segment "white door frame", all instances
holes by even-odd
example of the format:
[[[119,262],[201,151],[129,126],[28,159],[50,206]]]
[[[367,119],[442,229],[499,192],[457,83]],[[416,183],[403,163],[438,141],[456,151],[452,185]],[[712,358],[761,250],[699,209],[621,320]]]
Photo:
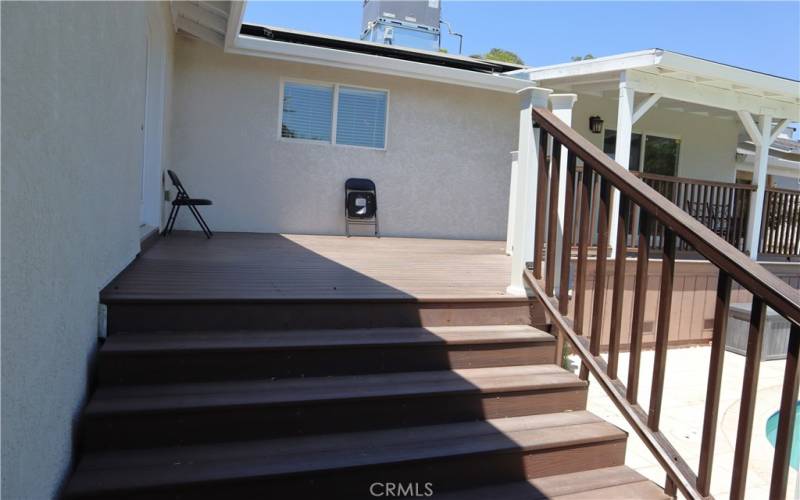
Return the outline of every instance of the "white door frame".
[[[140,216],[140,224],[160,228],[162,219],[162,170],[165,88],[165,73],[166,59],[163,21],[159,13],[151,9],[147,18],[147,37],[145,105],[143,139],[144,147],[141,177],[142,200]]]

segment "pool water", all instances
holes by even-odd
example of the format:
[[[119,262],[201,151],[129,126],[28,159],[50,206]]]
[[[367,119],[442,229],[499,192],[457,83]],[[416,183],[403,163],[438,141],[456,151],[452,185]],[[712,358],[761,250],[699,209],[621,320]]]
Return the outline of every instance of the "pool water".
[[[798,467],[798,462],[800,459],[800,447],[797,442],[800,440],[800,433],[798,433],[798,427],[800,427],[800,419],[795,418],[790,461],[790,466],[797,471]],[[779,420],[779,411],[778,411],[768,418],[766,426],[766,432],[767,438],[772,445],[775,446],[778,422]],[[797,409],[800,408],[800,401],[798,401],[796,407],[796,415],[797,413]]]

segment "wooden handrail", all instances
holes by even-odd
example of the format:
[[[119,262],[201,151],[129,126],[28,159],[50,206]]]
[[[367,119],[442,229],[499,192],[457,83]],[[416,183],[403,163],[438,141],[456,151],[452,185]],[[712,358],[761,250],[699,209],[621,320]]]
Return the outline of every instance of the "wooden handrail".
[[[748,195],[752,189],[723,183],[688,189],[692,181],[648,174],[638,176],[626,170],[545,108],[533,108],[533,121],[539,126],[538,155],[538,187],[535,219],[534,268],[524,276],[543,304],[561,344],[566,338],[581,359],[580,377],[585,380],[591,373],[667,473],[664,490],[671,496],[679,489],[688,499],[709,498],[729,307],[734,280],[753,295],[731,484],[731,499],[744,499],[766,312],[768,306],[790,322],[790,342],[782,395],[777,440],[771,486],[771,498],[779,498],[786,490],[791,436],[800,372],[800,293],[739,251],[701,221],[718,215],[690,215],[651,186],[662,188],[665,181],[675,185],[664,193],[683,205],[698,203],[702,206],[731,206],[735,192]],[[719,270],[713,332],[698,474],[692,470],[659,429],[665,382],[677,244],[691,246]],[[651,237],[662,246],[654,360],[647,412],[638,405],[639,375]],[[626,241],[630,235],[639,235],[633,301],[627,388],[618,378],[619,350],[625,294]],[[795,204],[786,193],[770,194],[790,224],[775,225],[777,233],[771,235],[770,246],[788,249],[795,229]],[[585,318],[588,248],[596,227],[597,253],[591,316]],[[572,299],[574,303],[573,321],[568,320],[570,269],[567,264],[572,255],[573,223],[578,226],[578,248]],[[606,253],[609,241],[616,241],[610,314],[606,317]],[[565,196],[559,197],[560,159],[562,146],[567,149]],[[556,245],[558,219],[554,215],[564,208],[563,245]],[[608,363],[600,357],[601,338],[608,332]],[[618,214],[613,208],[612,188],[619,192],[620,207]],[[575,160],[583,160],[581,180],[575,178]],[[556,282],[558,251],[562,266]],[[552,139],[552,158],[544,156]],[[615,216],[616,233],[609,229]],[[715,229],[729,237],[730,230]]]
[[[757,187],[750,184],[730,183],[726,182],[702,180],[682,177],[670,176],[659,174],[636,172],[630,172],[634,175],[642,179],[649,179],[670,182],[678,182],[694,184],[699,184],[708,186],[727,187],[751,191],[755,191]]]
[[[624,417],[682,492],[689,498],[699,500],[706,498],[697,492],[694,485],[696,478],[690,467],[680,455],[674,452],[661,432],[651,430],[646,424],[646,415],[639,405],[626,400],[625,389],[607,374],[607,366],[602,357],[591,353],[584,337],[580,336],[574,331],[570,322],[559,313],[557,307],[549,299],[542,299],[548,317],[552,319],[559,331],[564,334],[591,374],[599,381],[602,388],[622,413]],[[525,270],[525,276],[535,293],[542,297],[546,297],[543,287],[530,271]]]
[[[693,246],[697,252],[731,276],[734,280],[754,294],[763,298],[769,306],[794,323],[800,326],[800,299],[798,291],[743,254],[691,216],[677,207],[626,169],[611,159],[592,143],[560,120],[549,110],[535,107],[532,111],[534,121],[593,170],[609,181],[615,188],[672,230],[676,235]]]

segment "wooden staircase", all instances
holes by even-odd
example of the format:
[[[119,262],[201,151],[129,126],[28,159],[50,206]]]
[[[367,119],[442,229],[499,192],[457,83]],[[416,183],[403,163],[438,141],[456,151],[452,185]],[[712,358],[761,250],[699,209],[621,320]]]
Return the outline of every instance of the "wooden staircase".
[[[67,498],[364,498],[434,494],[434,498],[666,498],[662,490],[623,465],[627,434],[585,410],[588,384],[553,363],[555,344],[552,334],[529,325],[541,317],[536,301],[471,301],[437,304],[435,315],[423,312],[432,305],[397,301],[350,301],[339,306],[352,314],[343,328],[342,315],[332,315],[328,325],[323,320],[332,303],[304,303],[305,315],[234,315],[236,308],[280,310],[282,303],[180,303],[186,314],[174,316],[174,306],[159,301],[109,304],[110,333],[97,358],[97,386],[81,418],[77,467],[64,492]],[[198,317],[235,318],[236,331],[223,331],[215,321],[197,321]],[[170,330],[157,331],[160,317]]]

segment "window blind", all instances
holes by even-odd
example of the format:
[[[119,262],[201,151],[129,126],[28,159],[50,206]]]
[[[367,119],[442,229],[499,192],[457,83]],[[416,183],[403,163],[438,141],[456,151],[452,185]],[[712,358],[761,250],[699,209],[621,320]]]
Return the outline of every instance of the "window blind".
[[[383,149],[385,146],[385,137],[387,96],[387,92],[345,87],[339,87],[337,118],[336,143],[350,145]]]
[[[282,122],[281,133],[282,137],[331,142],[331,137],[333,101],[333,87],[329,86],[286,82],[284,88]]]

